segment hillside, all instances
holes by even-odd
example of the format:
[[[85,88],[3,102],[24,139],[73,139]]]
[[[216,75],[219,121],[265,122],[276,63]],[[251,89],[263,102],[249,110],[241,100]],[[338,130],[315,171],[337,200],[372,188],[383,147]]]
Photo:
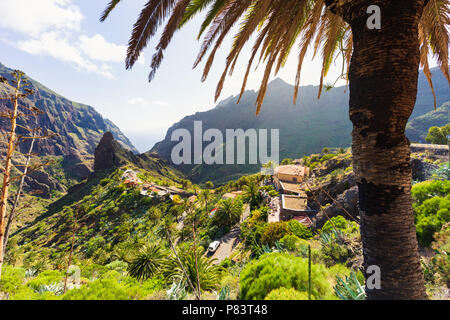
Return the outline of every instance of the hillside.
[[[450,100],[442,105],[434,111],[435,110],[430,111],[423,115],[419,116],[408,123],[406,129],[406,133],[409,139],[415,142],[426,143],[425,140],[429,128],[433,126],[443,126],[450,123]]]
[[[293,86],[280,79],[276,79],[269,84],[267,94],[259,116],[255,116],[255,104],[257,93],[252,90],[246,91],[240,103],[236,105],[237,97],[230,97],[219,103],[214,109],[188,116],[172,126],[168,131],[164,140],[156,144],[149,153],[155,153],[166,159],[170,159],[172,149],[178,143],[171,141],[172,132],[179,128],[185,128],[193,135],[193,121],[203,121],[203,131],[212,128],[218,128],[224,135],[225,129],[234,129],[241,128],[245,130],[251,128],[260,129],[279,129],[280,145],[280,161],[285,158],[299,158],[306,155],[319,152],[325,147],[345,147],[350,146],[352,125],[348,116],[348,90],[344,87],[339,87],[323,92],[321,99],[317,100],[318,86],[301,86],[296,105],[292,103]],[[183,165],[179,168],[188,175],[193,181],[202,182],[209,180],[220,183],[237,178],[242,175],[259,171],[259,165],[195,165]],[[419,80],[417,103],[411,120],[433,111],[433,96],[426,80],[421,73]],[[432,71],[438,106],[450,100],[450,91],[446,80],[438,69],[434,67]],[[410,132],[414,135],[423,135],[428,129],[421,126]],[[429,123],[434,123],[431,117]]]
[[[34,150],[37,154],[47,156],[51,155],[56,156],[62,156],[76,154],[83,156],[88,155],[92,155],[96,146],[104,132],[108,131],[112,132],[115,138],[124,146],[134,152],[138,152],[125,135],[110,121],[102,117],[93,107],[71,101],[54,92],[35,80],[29,79],[36,93],[28,97],[23,103],[29,106],[35,106],[45,113],[39,116],[38,123],[40,127],[58,134],[54,139],[39,141]],[[0,75],[11,80],[11,72],[14,70],[8,68],[0,63]],[[0,132],[9,127],[8,126],[5,119],[0,117]],[[11,107],[8,101],[0,101],[0,110]],[[7,88],[4,84],[0,84],[0,92],[6,92]],[[21,134],[23,129],[18,128],[18,133]]]
[[[91,197],[97,191],[94,191],[105,184],[100,182],[103,178],[114,177],[115,182],[114,187],[122,183],[121,175],[119,175],[117,169],[127,167],[135,169],[139,174],[140,180],[144,182],[157,182],[161,184],[173,185],[185,178],[180,172],[170,166],[168,162],[155,156],[145,156],[136,155],[123,147],[120,143],[115,140],[110,132],[106,132],[95,149],[94,172],[89,174],[88,178],[80,183],[71,186],[62,197],[49,201],[39,200],[41,206],[35,206],[34,210],[18,221],[17,227],[21,228],[32,225],[48,216],[56,214],[67,206],[73,206],[87,196]],[[63,172],[56,170],[57,166],[53,165],[53,170],[50,174],[50,182],[54,179],[70,176],[67,172]],[[39,201],[34,197],[30,196],[28,200],[34,202]]]

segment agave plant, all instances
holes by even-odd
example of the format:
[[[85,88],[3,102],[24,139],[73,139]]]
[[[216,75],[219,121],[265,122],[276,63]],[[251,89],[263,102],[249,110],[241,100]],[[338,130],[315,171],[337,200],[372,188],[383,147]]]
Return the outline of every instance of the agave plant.
[[[354,271],[351,271],[350,276],[345,276],[345,280],[340,277],[338,275],[336,279],[337,283],[334,287],[334,290],[338,297],[343,300],[363,300],[367,297],[363,286],[359,282]]]
[[[283,246],[281,243],[277,241],[274,246],[275,247],[271,247],[268,245],[264,244],[259,246],[257,245],[256,247],[256,251],[257,255],[262,255],[267,253],[278,252],[283,252],[284,250]]]
[[[38,272],[36,269],[32,268],[25,270],[25,278],[31,278],[37,276]]]
[[[62,295],[64,292],[64,287],[63,283],[51,283],[53,284],[44,285],[40,285],[35,292],[39,294],[43,294],[47,292],[51,292],[55,294],[56,295]]]
[[[177,282],[173,282],[173,283],[170,289],[166,291],[167,297],[170,300],[184,300],[187,295],[187,293],[185,289],[186,286],[183,281],[179,281]]]
[[[224,286],[220,291],[217,297],[218,300],[230,300],[230,294],[231,290],[230,290],[229,286]]]
[[[344,235],[343,235],[342,231],[334,229],[333,230],[329,232],[325,232],[320,234],[322,243],[325,245],[332,244],[330,243],[335,242],[342,243],[344,239]]]

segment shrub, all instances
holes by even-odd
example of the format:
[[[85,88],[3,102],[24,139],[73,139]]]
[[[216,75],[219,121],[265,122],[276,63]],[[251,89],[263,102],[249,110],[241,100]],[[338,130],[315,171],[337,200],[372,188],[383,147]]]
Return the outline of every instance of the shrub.
[[[13,295],[17,292],[22,285],[24,280],[25,274],[25,270],[22,268],[16,268],[9,265],[4,265],[2,272],[2,277],[0,281],[0,291],[8,294]]]
[[[276,223],[271,223],[267,224],[262,235],[261,240],[262,243],[265,244],[272,246],[278,241],[282,239],[285,235],[290,234],[291,234],[291,232],[286,222],[274,222]]]
[[[46,270],[38,275],[37,277],[27,283],[28,286],[34,290],[37,291],[39,290],[41,286],[50,285],[56,283],[62,282],[64,278],[64,273],[56,270]]]
[[[301,239],[309,239],[313,237],[313,234],[311,229],[305,226],[296,220],[292,220],[287,223],[290,230],[294,235]]]
[[[262,300],[271,292],[276,289],[283,288],[289,289],[292,288],[300,292],[308,292],[308,260],[306,259],[295,257],[286,253],[270,253],[262,255],[258,260],[253,260],[242,270],[240,278],[240,299],[251,300]],[[312,283],[311,294],[316,299],[326,299],[333,298],[333,291],[327,280],[328,274],[326,268],[322,265],[312,264]]]
[[[357,231],[358,229],[358,224],[355,222],[346,220],[344,217],[340,216],[335,216],[337,217],[333,217],[325,223],[321,230],[322,233],[328,233],[332,232],[335,228],[341,231],[345,234],[350,234]]]
[[[282,287],[283,288],[276,289],[271,291],[264,299],[265,300],[308,300],[308,296],[307,292],[300,292],[292,288],[287,289]]]
[[[297,243],[299,243],[300,239],[295,235],[285,235],[280,241],[280,242],[283,247],[283,248],[288,250],[293,251],[297,249]]]
[[[101,180],[100,183],[101,186],[105,186],[111,182],[112,180],[108,178],[105,178]]]
[[[63,300],[133,300],[143,298],[146,294],[144,290],[139,287],[139,282],[131,279],[126,279],[129,277],[122,278],[119,273],[110,270],[103,278],[93,281],[78,289],[74,289],[69,291],[63,296]]]
[[[412,190],[412,195],[415,202],[413,205],[415,218],[416,229],[418,241],[422,246],[428,246],[432,242],[434,233],[439,231],[444,224],[450,221],[450,181],[427,181],[425,182],[415,184]]]
[[[322,259],[325,263],[327,267],[329,267],[337,263],[345,263],[350,256],[350,252],[349,249],[344,246],[334,242],[330,242],[322,247],[321,249]]]

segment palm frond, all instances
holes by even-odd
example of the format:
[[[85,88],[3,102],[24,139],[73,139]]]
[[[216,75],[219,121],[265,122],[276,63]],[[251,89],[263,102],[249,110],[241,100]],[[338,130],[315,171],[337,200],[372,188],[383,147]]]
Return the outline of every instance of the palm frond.
[[[202,82],[206,79],[212,66],[218,49],[236,24],[240,25],[234,37],[231,49],[226,59],[225,67],[216,89],[215,100],[219,98],[227,76],[232,74],[238,59],[245,46],[252,38],[252,34],[258,34],[254,41],[244,77],[238,102],[244,93],[250,71],[259,52],[256,68],[262,63],[266,64],[256,103],[256,113],[260,111],[273,70],[275,75],[285,64],[295,44],[299,41],[299,49],[293,101],[297,101],[303,62],[308,50],[312,50],[314,58],[320,50],[322,61],[318,98],[321,94],[324,80],[332,64],[338,57],[342,59],[342,77],[347,76],[353,49],[353,39],[350,27],[340,16],[334,14],[332,10],[327,9],[326,2],[329,6],[332,1],[314,0],[149,0],[145,5],[134,27],[129,43],[126,62],[127,69],[132,67],[149,41],[155,34],[159,26],[166,24],[152,60],[149,80],[152,79],[164,56],[163,52],[168,46],[175,32],[203,10],[207,13],[200,28],[198,39],[206,32],[199,52],[194,64],[195,69],[209,52],[202,75]],[[425,75],[434,94],[434,89],[428,59],[430,54],[437,60],[450,85],[450,77],[448,67],[448,54],[450,11],[449,0],[428,0],[419,25],[420,59]],[[121,0],[113,0],[107,6],[101,20],[103,21]]]
[[[132,33],[129,44],[126,60],[126,68],[130,69],[138,59],[142,50],[146,47],[149,40],[156,32],[159,26],[169,14],[175,4],[176,0],[149,0],[142,10],[136,23],[134,24]]]
[[[111,0],[110,2],[105,9],[100,18],[100,21],[103,22],[107,19],[110,13],[114,10],[117,5],[121,0]]]

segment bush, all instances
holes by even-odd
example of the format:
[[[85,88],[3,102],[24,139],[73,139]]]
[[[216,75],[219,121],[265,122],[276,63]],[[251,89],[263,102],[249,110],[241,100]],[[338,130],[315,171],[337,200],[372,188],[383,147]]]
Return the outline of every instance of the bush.
[[[2,277],[0,281],[0,291],[6,293],[10,295],[14,295],[19,289],[22,285],[25,277],[25,270],[22,268],[16,268],[8,265],[4,265],[2,272]]]
[[[321,250],[322,259],[325,263],[327,267],[329,267],[335,264],[340,263],[345,263],[350,256],[350,252],[349,249],[344,246],[334,242],[330,242],[322,247]]]
[[[283,247],[283,248],[288,250],[293,251],[297,249],[297,243],[301,242],[300,241],[300,237],[299,239],[296,235],[285,235],[280,241],[280,242]]]
[[[286,289],[288,288],[280,288],[278,289],[273,290],[263,299],[266,300],[308,300],[308,296],[307,292],[300,292],[292,288]]]
[[[264,230],[261,238],[261,242],[264,244],[268,244],[268,245],[272,246],[278,241],[282,239],[285,235],[290,234],[291,234],[291,232],[286,222],[274,222],[276,223],[271,223],[267,224]]]
[[[412,195],[415,202],[413,205],[415,218],[416,229],[418,241],[422,246],[429,246],[432,242],[434,233],[438,232],[445,223],[450,222],[450,181],[425,181],[427,182],[417,183],[412,189]]]
[[[339,232],[339,230],[343,232],[345,234],[350,234],[357,231],[358,229],[358,224],[355,222],[346,220],[344,217],[340,216],[335,216],[337,217],[333,217],[325,223],[321,230],[322,233],[331,233],[334,229],[335,227]]]
[[[305,226],[296,220],[292,220],[287,223],[290,230],[294,235],[301,239],[309,239],[313,237],[313,234],[311,229]]]
[[[46,270],[38,275],[37,277],[27,283],[28,286],[34,290],[37,291],[39,290],[41,286],[50,285],[56,283],[62,282],[64,278],[64,273],[56,270]]]
[[[78,289],[74,289],[69,291],[63,296],[63,300],[132,300],[141,299],[150,294],[152,290],[149,290],[147,283],[145,281],[141,287],[138,281],[129,277],[122,277],[117,271],[111,271],[107,273],[100,279],[93,281]]]
[[[251,300],[262,300],[275,289],[284,288],[288,289],[292,288],[300,292],[308,292],[308,260],[306,259],[295,257],[286,253],[270,253],[262,255],[258,260],[253,260],[242,270],[240,278],[240,299]],[[312,285],[311,294],[316,299],[328,299],[333,298],[333,291],[327,280],[328,274],[324,265],[312,264]]]

